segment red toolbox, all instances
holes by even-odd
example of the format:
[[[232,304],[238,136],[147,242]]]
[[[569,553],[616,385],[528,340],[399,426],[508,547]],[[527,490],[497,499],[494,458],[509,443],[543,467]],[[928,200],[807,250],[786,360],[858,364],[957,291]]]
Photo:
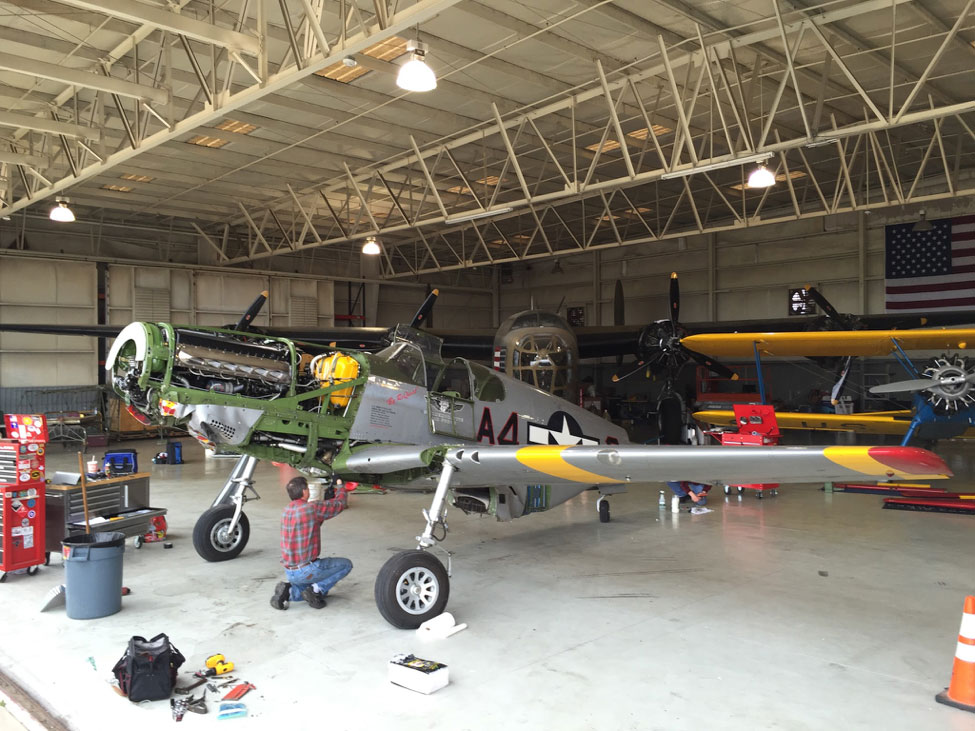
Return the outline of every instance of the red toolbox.
[[[23,442],[11,439],[0,439],[0,484],[21,484],[45,480],[45,444],[33,442]]]
[[[45,484],[42,480],[10,485],[0,485],[0,582],[5,581],[9,572],[25,569],[32,575],[37,571],[36,567],[45,563]]]

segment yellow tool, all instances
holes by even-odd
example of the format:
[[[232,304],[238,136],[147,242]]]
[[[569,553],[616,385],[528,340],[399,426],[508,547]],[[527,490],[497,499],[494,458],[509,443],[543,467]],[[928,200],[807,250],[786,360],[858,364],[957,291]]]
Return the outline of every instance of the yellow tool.
[[[226,660],[224,654],[216,654],[207,658],[206,663],[207,670],[202,674],[207,677],[218,676],[231,672],[234,668],[234,662]]]

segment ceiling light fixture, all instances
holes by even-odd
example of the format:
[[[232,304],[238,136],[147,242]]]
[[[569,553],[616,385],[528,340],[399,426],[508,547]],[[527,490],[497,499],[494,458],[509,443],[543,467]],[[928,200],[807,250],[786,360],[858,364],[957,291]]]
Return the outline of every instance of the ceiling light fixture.
[[[380,247],[375,237],[370,236],[363,245],[361,252],[362,254],[372,256],[379,255],[381,251]]]
[[[726,168],[740,166],[752,163],[761,163],[766,161],[774,155],[770,153],[761,153],[744,157],[730,159],[718,162],[690,167],[676,171],[667,172],[661,175],[661,180],[666,180],[678,178],[699,173],[703,173]]]
[[[749,174],[747,185],[748,189],[759,189],[771,187],[775,184],[775,175],[764,165],[760,165]]]
[[[417,41],[408,41],[407,50],[410,54],[410,59],[400,67],[396,81],[397,86],[408,91],[425,92],[437,88],[437,81],[436,76],[425,60],[427,53],[427,45]]]
[[[931,231],[934,230],[934,226],[926,218],[926,211],[922,209],[919,215],[919,220],[912,226],[912,231],[917,232]]]
[[[76,219],[73,212],[68,205],[69,201],[67,198],[57,197],[55,206],[51,208],[49,215],[50,220],[58,222],[74,222]]]
[[[484,210],[456,216],[445,219],[445,223],[449,224],[460,223],[505,214],[514,210],[511,206],[490,210]]]

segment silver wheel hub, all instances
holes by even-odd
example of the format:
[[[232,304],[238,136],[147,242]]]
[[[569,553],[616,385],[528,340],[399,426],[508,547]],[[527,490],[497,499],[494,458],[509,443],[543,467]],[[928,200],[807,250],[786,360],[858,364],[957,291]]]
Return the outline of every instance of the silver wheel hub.
[[[211,543],[215,549],[222,551],[227,551],[233,549],[240,540],[241,534],[239,525],[232,533],[227,530],[230,524],[229,520],[218,524],[211,530]]]
[[[429,569],[422,567],[413,567],[403,572],[397,583],[396,596],[398,605],[406,612],[413,615],[420,615],[429,611],[435,603],[439,595],[439,582],[434,574]]]

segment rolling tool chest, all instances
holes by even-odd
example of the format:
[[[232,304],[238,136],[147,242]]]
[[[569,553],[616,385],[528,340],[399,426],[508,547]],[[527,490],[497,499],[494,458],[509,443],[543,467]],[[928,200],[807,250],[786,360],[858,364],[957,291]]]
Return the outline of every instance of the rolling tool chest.
[[[11,485],[0,485],[0,551],[0,582],[5,581],[9,572],[26,568],[31,575],[35,573],[38,565],[45,563],[45,485],[42,480]]]
[[[45,470],[44,459],[47,431],[44,416],[7,414],[4,418],[8,439],[0,440],[0,582],[5,581],[9,572],[26,569],[28,574],[34,574],[38,565],[46,563],[45,540]]]

